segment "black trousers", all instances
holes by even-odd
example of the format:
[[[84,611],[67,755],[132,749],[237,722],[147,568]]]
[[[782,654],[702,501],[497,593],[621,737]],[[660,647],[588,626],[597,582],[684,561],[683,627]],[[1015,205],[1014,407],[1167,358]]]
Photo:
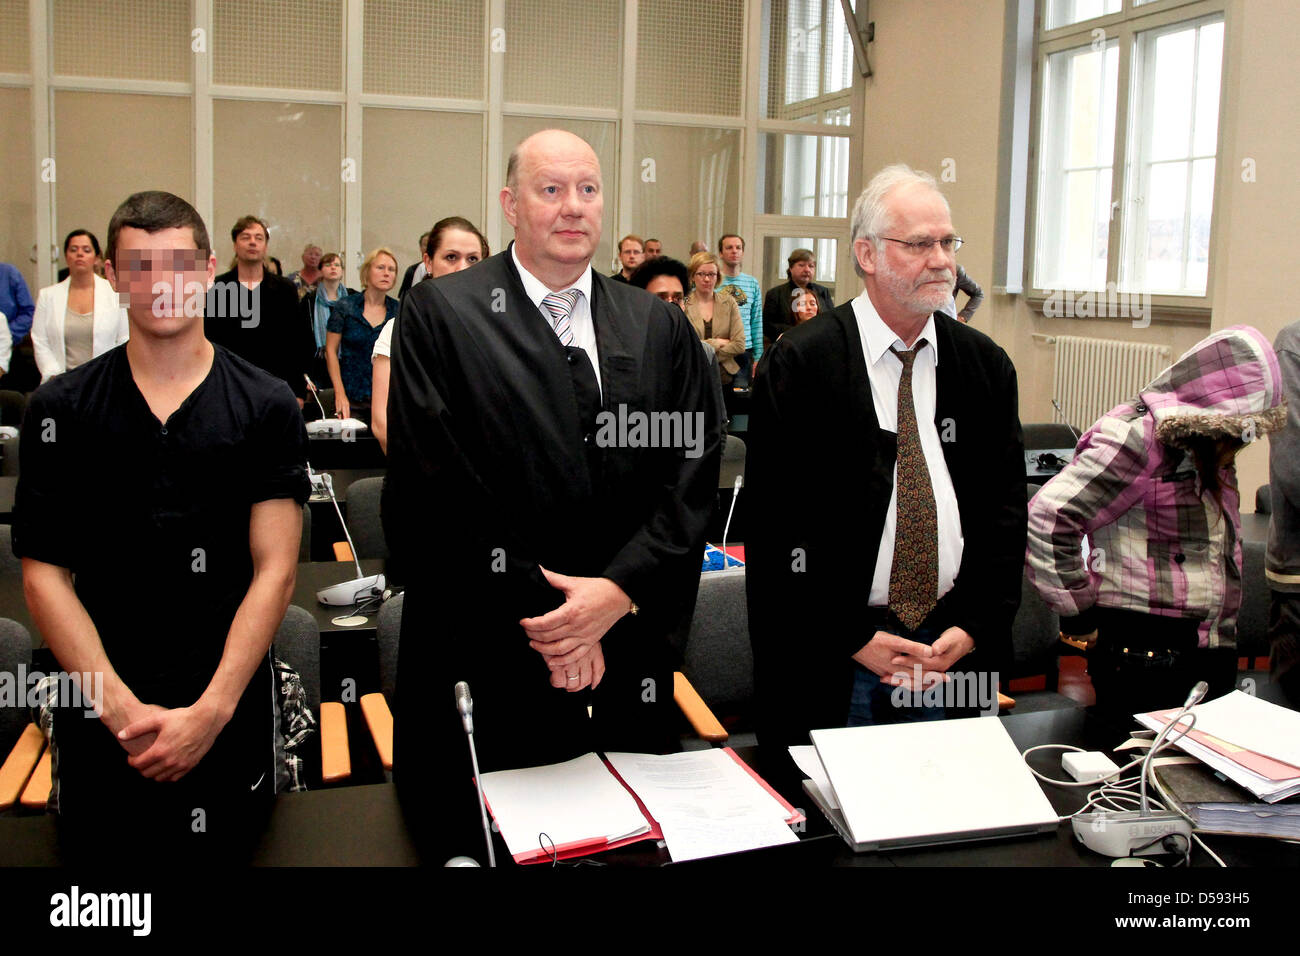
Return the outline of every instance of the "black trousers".
[[[1206,700],[1229,693],[1234,688],[1236,672],[1236,647],[1204,648],[1197,647],[1199,621],[1105,608],[1096,608],[1098,641],[1087,656],[1089,673],[1096,695],[1096,708],[1103,713],[1120,716],[1181,706],[1195,684],[1202,679],[1209,684]]]

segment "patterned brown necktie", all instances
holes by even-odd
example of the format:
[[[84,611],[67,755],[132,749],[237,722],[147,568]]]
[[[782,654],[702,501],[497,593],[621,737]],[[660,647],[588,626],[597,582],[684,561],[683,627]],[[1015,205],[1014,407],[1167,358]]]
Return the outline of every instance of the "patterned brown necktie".
[[[928,342],[920,338],[911,351],[902,352],[891,348],[903,365],[898,389],[897,434],[897,493],[895,542],[889,589],[889,607],[906,627],[916,630],[937,602],[938,565],[936,504],[925,457],[920,441],[912,388],[912,373],[915,357]]]

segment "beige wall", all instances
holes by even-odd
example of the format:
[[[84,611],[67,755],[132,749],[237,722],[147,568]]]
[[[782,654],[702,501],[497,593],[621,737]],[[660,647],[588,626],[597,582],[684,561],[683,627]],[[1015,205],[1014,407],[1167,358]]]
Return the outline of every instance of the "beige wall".
[[[1046,319],[1020,297],[992,294],[999,141],[999,121],[1005,5],[1001,0],[929,0],[923,5],[907,0],[874,0],[870,11],[876,25],[871,61],[875,75],[866,84],[864,180],[882,165],[902,161],[940,176],[948,165],[956,179],[942,184],[952,206],[954,224],[967,242],[959,256],[965,269],[985,288],[987,297],[974,322],[1005,348],[1018,369],[1022,421],[1051,421],[1053,350],[1031,338],[1034,332],[1081,334],[1168,345],[1177,356],[1210,331],[1203,323],[1157,321],[1140,330],[1124,320]],[[1220,139],[1219,189],[1211,261],[1213,328],[1246,322],[1273,338],[1282,326],[1298,317],[1290,281],[1295,212],[1300,207],[1300,182],[1295,173],[1300,136],[1293,118],[1300,101],[1300,77],[1289,67],[1292,39],[1300,29],[1300,7],[1291,0],[1237,0],[1228,8],[1223,124]],[[1262,445],[1243,451],[1239,466],[1244,510],[1252,510],[1254,489],[1267,481],[1267,448]],[[1242,159],[1255,160],[1256,182],[1242,182]]]

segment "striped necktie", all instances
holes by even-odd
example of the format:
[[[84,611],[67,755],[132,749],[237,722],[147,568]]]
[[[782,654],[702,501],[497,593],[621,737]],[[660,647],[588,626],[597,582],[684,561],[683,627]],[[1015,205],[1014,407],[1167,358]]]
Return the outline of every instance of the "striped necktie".
[[[571,289],[561,292],[552,292],[546,295],[542,301],[542,305],[550,316],[552,326],[561,344],[571,347],[574,343],[574,338],[569,319],[581,293],[576,289]]]
[[[897,398],[897,489],[895,542],[889,588],[889,607],[903,624],[914,631],[937,604],[938,569],[937,513],[935,498],[926,460],[920,441],[912,385],[913,364],[917,355],[928,342],[920,338],[912,350],[903,352],[890,348],[903,364]]]

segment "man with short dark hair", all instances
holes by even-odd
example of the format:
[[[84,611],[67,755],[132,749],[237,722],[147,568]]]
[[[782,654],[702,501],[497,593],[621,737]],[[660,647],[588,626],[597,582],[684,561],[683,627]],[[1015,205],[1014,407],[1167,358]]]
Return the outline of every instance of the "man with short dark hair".
[[[716,492],[720,435],[700,343],[681,309],[591,270],[604,218],[600,163],[589,144],[566,131],[548,130],[532,135],[513,150],[499,200],[516,239],[507,250],[468,269],[412,287],[395,328],[389,413],[389,464],[382,515],[389,548],[408,570],[399,657],[400,680],[395,715],[395,779],[418,837],[449,853],[482,845],[462,824],[476,819],[464,738],[452,695],[457,680],[471,685],[480,770],[554,763],[594,750],[661,751],[674,746],[673,655],[668,639],[689,616],[698,584],[705,529]],[[667,423],[654,440],[610,424],[620,417]]]
[[[759,738],[765,748],[808,742],[809,729],[954,716],[945,699],[933,692],[959,664],[971,693],[953,701],[955,713],[996,707],[996,673],[1010,659],[1011,623],[1019,603],[1026,538],[1025,472],[1014,367],[1004,351],[981,333],[940,312],[951,295],[958,246],[946,200],[931,177],[899,165],[880,171],[854,205],[851,239],[864,292],[815,321],[798,324],[773,345],[757,376],[747,439],[746,486],[754,513],[762,515],[747,540],[749,617],[760,715]],[[839,496],[804,492],[809,475],[847,477],[853,490]]]
[[[309,329],[299,319],[298,293],[292,283],[268,270],[265,264],[269,232],[266,223],[256,216],[247,215],[237,220],[231,232],[236,262],[235,268],[216,277],[209,291],[204,326],[205,337],[210,341],[226,348],[267,372],[284,380],[303,407],[306,394],[305,375],[315,350]]]
[[[647,238],[644,244],[644,260],[648,261],[652,259],[662,256],[662,246],[660,241],[656,238]]]
[[[220,856],[249,849],[273,797],[276,773],[273,679],[268,650],[292,594],[307,482],[305,468],[306,435],[300,412],[283,383],[203,338],[202,306],[216,267],[202,220],[187,202],[167,192],[131,195],[116,211],[109,228],[106,273],[129,309],[129,342],[51,380],[32,395],[22,434],[23,465],[14,517],[13,547],[23,561],[24,588],[31,615],[60,664],[69,673],[95,675],[78,700],[59,700],[53,721],[59,759],[55,795],[71,851],[86,855],[106,841],[120,841],[134,859],[161,854]],[[87,495],[83,478],[94,473],[95,494]]]
[[[621,239],[618,244],[618,252],[621,265],[619,270],[609,276],[616,281],[626,283],[632,274],[644,259],[643,242],[639,237],[629,234]]]
[[[717,292],[729,294],[736,300],[745,330],[746,351],[735,358],[740,369],[733,379],[733,386],[739,388],[748,387],[754,367],[763,355],[763,311],[760,298],[761,293],[757,278],[742,271],[745,244],[743,238],[736,234],[725,234],[719,239],[718,247],[721,263],[721,276]]]

